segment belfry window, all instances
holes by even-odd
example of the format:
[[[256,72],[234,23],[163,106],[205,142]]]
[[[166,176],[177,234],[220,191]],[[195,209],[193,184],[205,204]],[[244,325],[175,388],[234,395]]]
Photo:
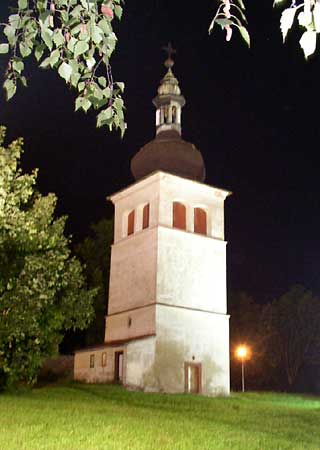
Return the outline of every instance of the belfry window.
[[[164,113],[165,123],[169,123],[169,109],[168,105],[165,105],[164,109]]]
[[[129,213],[128,218],[128,227],[127,232],[128,236],[133,234],[134,233],[135,215],[135,211],[133,210]]]
[[[149,227],[149,223],[150,209],[150,205],[148,204],[146,204],[143,209],[143,219],[142,228],[145,229]]]
[[[179,229],[186,230],[186,208],[182,203],[178,202],[173,202],[173,227]]]
[[[201,208],[194,208],[194,232],[197,233],[206,235],[207,233],[207,216],[206,211]]]
[[[177,110],[176,106],[173,106],[172,109],[172,121],[173,123],[177,123]]]
[[[163,105],[160,109],[160,124],[163,124],[165,121],[165,111]]]

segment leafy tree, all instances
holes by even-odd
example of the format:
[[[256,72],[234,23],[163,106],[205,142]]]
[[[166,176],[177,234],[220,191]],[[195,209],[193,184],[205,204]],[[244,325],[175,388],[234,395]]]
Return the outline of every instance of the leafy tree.
[[[263,305],[261,305],[245,292],[232,292],[228,298],[228,310],[230,314],[230,348],[231,356],[230,360],[231,376],[231,382],[234,389],[238,389],[241,384],[241,365],[236,355],[237,346],[244,345],[249,349],[249,354],[246,363],[247,380],[249,389],[257,389],[278,388],[277,375],[267,356],[268,352],[268,337],[262,318]]]
[[[85,273],[90,287],[98,289],[98,295],[96,296],[93,304],[95,313],[95,319],[85,332],[85,339],[87,345],[101,344],[104,340],[105,330],[105,318],[107,311],[107,306],[109,279],[111,249],[111,245],[113,241],[113,220],[103,219],[91,226],[93,236],[85,238],[84,241],[77,245],[76,249],[76,253],[85,264]]]
[[[284,42],[285,41],[289,30],[293,28],[294,23],[296,16],[299,26],[304,30],[299,42],[306,58],[314,54],[316,50],[317,36],[320,32],[320,0],[274,0],[273,6],[285,4],[290,5],[281,13],[280,26]],[[230,41],[233,33],[233,29],[238,29],[246,42],[250,47],[250,37],[245,25],[247,22],[245,15],[245,6],[242,0],[218,0],[219,5],[216,13],[209,27],[209,34],[213,29],[215,24],[220,25],[221,28],[226,31],[226,40]]]
[[[8,148],[4,148],[5,129],[0,126],[0,371],[8,384],[20,381],[32,383],[36,380],[37,372],[44,358],[55,354],[66,329],[85,329],[93,316],[92,303],[97,291],[87,289],[80,262],[70,255],[69,240],[63,235],[66,218],[53,219],[57,198],[52,194],[42,196],[34,191],[38,172],[24,175],[19,167],[23,143],[21,139],[11,143]]]
[[[41,69],[52,69],[57,71],[67,84],[76,90],[78,94],[75,106],[76,110],[81,109],[86,112],[92,108],[100,111],[97,117],[97,126],[108,126],[110,130],[114,127],[124,133],[125,127],[123,111],[123,101],[121,97],[124,87],[123,82],[113,82],[110,59],[115,48],[117,39],[112,26],[114,16],[121,20],[122,13],[121,0],[14,0],[15,7],[12,11],[7,23],[1,24],[7,42],[0,43],[0,54],[11,53],[6,72],[4,86],[8,100],[13,97],[17,89],[18,82],[25,86],[27,82],[24,72],[24,60],[31,55],[35,57]]]
[[[319,362],[320,340],[320,299],[312,294],[313,293],[302,286],[296,285],[278,299],[266,306],[264,313],[264,323],[268,333],[269,339],[268,345],[269,351],[269,356],[285,373],[288,385],[291,390],[294,385],[299,371],[305,363],[316,357]]]

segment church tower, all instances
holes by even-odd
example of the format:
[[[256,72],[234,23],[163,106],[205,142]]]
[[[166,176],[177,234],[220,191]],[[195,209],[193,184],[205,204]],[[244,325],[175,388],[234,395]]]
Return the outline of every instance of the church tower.
[[[224,239],[224,202],[229,192],[204,184],[205,168],[202,156],[195,146],[181,138],[182,111],[185,101],[173,72],[172,49],[170,45],[165,66],[167,71],[159,86],[157,95],[153,100],[156,110],[156,137],[141,148],[131,161],[131,169],[136,181],[130,186],[109,197],[115,208],[115,220],[114,243],[112,247],[108,310],[104,348],[85,351],[82,364],[79,359],[80,351],[76,356],[76,369],[78,357],[79,378],[95,381],[120,380],[129,388],[165,392],[191,392],[212,395],[229,394],[229,317],[227,313],[226,288],[226,243]],[[91,365],[97,351],[95,371],[84,370],[85,361]],[[105,354],[105,369],[101,370],[103,354]]]

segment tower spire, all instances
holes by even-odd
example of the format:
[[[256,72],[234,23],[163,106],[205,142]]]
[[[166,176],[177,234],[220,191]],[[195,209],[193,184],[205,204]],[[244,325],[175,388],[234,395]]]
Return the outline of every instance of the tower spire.
[[[168,45],[162,48],[167,52],[167,58],[164,63],[165,67],[168,69],[166,74],[161,81],[158,90],[158,95],[152,100],[156,108],[156,135],[163,131],[168,131],[172,130],[178,132],[181,136],[181,112],[182,108],[185,104],[185,99],[181,94],[179,84],[172,71],[172,68],[174,64],[172,57],[176,52],[169,41]]]

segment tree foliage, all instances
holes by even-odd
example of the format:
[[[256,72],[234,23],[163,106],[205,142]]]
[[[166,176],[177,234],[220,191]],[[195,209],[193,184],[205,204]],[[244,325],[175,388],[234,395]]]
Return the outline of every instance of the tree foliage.
[[[236,348],[240,345],[246,345],[249,349],[249,357],[246,362],[247,382],[249,389],[256,389],[293,390],[297,384],[298,376],[309,363],[319,364],[320,360],[320,299],[314,296],[312,292],[299,285],[293,287],[280,297],[265,305],[257,303],[254,299],[244,292],[231,293],[228,300],[228,307],[231,315],[230,322],[231,377],[232,385],[236,390],[241,384],[241,366],[235,354]],[[308,386],[303,387],[308,390]]]
[[[103,219],[90,227],[94,235],[86,238],[76,246],[76,253],[85,265],[85,273],[90,287],[98,289],[98,294],[93,303],[95,315],[95,319],[85,332],[85,340],[87,345],[93,345],[100,344],[104,341],[105,329],[105,318],[107,311],[107,305],[109,281],[111,250],[111,245],[113,241],[113,220]]]
[[[231,40],[234,28],[238,29],[242,37],[250,48],[250,36],[247,29],[245,25],[247,21],[245,14],[245,6],[242,0],[219,0],[219,5],[217,11],[210,25],[209,29],[209,33],[212,32],[215,24],[220,26],[224,30],[226,31],[226,40],[229,41]]]
[[[269,355],[277,365],[282,367],[285,372],[288,384],[291,389],[294,384],[298,374],[303,365],[316,355],[319,363],[320,339],[320,299],[302,286],[297,285],[292,287],[289,291],[282,295],[279,299],[275,300],[265,308],[264,315],[264,324],[269,336],[268,343]]]
[[[320,0],[274,0],[273,6],[290,5],[281,13],[280,27],[284,43],[290,29],[292,29],[296,20],[303,31],[302,35],[299,42],[306,58],[314,54],[316,50],[317,36],[320,32]],[[239,29],[241,36],[250,47],[250,37],[245,25],[247,22],[245,15],[245,6],[242,0],[218,0],[219,5],[216,13],[209,27],[209,33],[212,31],[215,24],[220,25],[222,29],[226,31],[226,40],[230,42],[234,28]]]
[[[229,295],[228,302],[228,308],[230,315],[230,358],[231,380],[233,389],[239,389],[241,385],[241,365],[237,356],[236,351],[239,346],[244,346],[248,348],[248,356],[245,364],[247,376],[246,377],[248,389],[270,389],[271,385],[275,390],[278,386],[274,366],[268,357],[268,335],[262,320],[262,315],[264,306],[256,302],[253,297],[249,296],[246,292],[233,292]]]
[[[24,175],[19,167],[22,148],[22,139],[15,141],[8,148],[4,148],[5,129],[1,126],[0,131],[0,370],[9,384],[19,381],[30,383],[35,381],[38,370],[44,358],[55,354],[66,330],[87,327],[92,317],[92,302],[97,291],[87,289],[80,262],[70,254],[68,239],[64,236],[65,218],[53,219],[57,198],[52,194],[42,196],[34,191],[38,172]]]
[[[66,83],[77,91],[75,109],[87,112],[91,107],[100,111],[97,117],[97,126],[107,126],[113,128],[120,129],[122,136],[125,130],[123,108],[123,101],[121,97],[124,87],[123,82],[114,82],[111,69],[110,58],[115,48],[117,39],[112,27],[114,16],[121,20],[122,12],[121,0],[14,0],[15,5],[7,23],[3,24],[3,31],[6,41],[0,44],[0,54],[11,53],[5,76],[4,86],[8,100],[12,98],[16,92],[18,83],[27,86],[27,82],[24,72],[24,60],[33,54],[41,69],[54,69]]]
[[[285,41],[289,30],[293,27],[294,21],[297,20],[298,24],[303,30],[303,32],[299,42],[306,58],[314,54],[316,50],[316,46],[317,36],[320,32],[320,0],[306,0],[297,2],[292,0],[290,7],[285,9],[282,13],[280,23],[281,30],[283,37],[283,41]],[[284,0],[275,0],[275,5],[285,3]]]

